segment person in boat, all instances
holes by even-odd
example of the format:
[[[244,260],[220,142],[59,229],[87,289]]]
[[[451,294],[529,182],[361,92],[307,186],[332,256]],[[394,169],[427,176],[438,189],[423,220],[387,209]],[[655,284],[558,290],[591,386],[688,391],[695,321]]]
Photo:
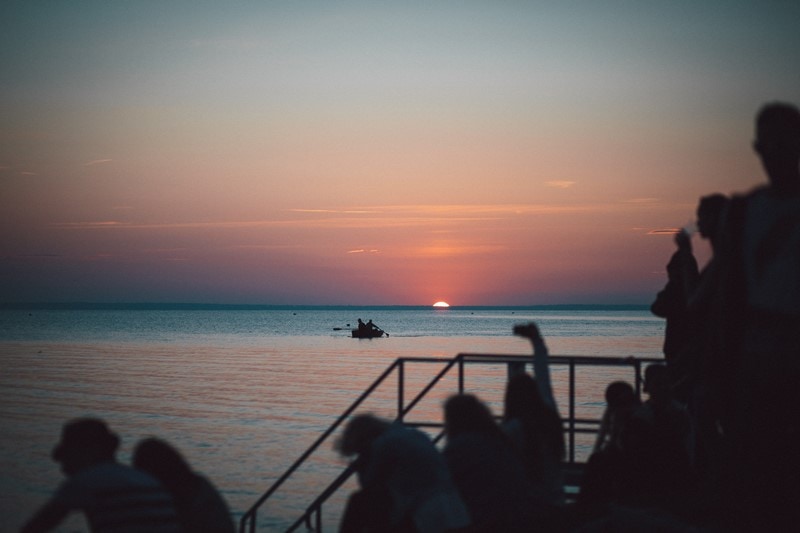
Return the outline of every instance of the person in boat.
[[[375,325],[372,320],[373,319],[369,319],[366,325],[367,331],[371,334],[376,334],[382,332],[382,330]]]
[[[368,327],[366,323],[364,323],[362,319],[358,317],[357,324],[357,328],[359,335],[363,335],[364,333],[368,331]]]

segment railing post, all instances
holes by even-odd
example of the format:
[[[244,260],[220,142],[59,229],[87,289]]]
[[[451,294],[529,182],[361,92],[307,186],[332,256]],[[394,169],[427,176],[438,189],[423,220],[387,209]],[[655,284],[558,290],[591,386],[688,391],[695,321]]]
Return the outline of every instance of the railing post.
[[[635,375],[634,377],[635,387],[635,391],[637,398],[641,398],[641,365],[640,360],[634,359],[633,363]]]
[[[463,395],[464,391],[464,357],[460,355],[458,357],[458,393]]]
[[[397,403],[398,401],[397,410],[397,417],[402,423],[404,415],[404,373],[405,365],[403,360],[400,360],[400,363],[398,367],[398,380]]]
[[[569,459],[570,463],[575,463],[575,365],[573,360],[569,360],[569,442],[570,454]]]

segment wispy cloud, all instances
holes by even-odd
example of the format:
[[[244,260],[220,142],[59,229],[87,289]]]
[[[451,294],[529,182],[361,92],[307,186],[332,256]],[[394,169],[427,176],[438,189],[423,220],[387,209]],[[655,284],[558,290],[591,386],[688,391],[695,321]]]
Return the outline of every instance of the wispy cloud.
[[[350,254],[379,254],[381,250],[375,249],[355,249],[353,250],[349,250],[345,253]]]
[[[456,224],[471,223],[484,223],[530,216],[584,214],[618,212],[627,205],[632,209],[641,209],[641,203],[617,203],[566,205],[521,204],[449,205],[393,205],[335,209],[292,208],[278,212],[272,219],[164,222],[125,222],[117,220],[62,222],[51,224],[57,228],[80,230],[160,230],[164,229],[189,230],[268,228],[331,229],[386,228],[402,228],[425,227],[431,231],[441,230]]]
[[[115,221],[90,221],[88,222],[61,222],[53,223],[52,226],[70,229],[84,229],[107,228],[132,227],[130,223]]]
[[[112,159],[98,159],[87,162],[82,165],[86,167],[90,166],[94,166],[106,163],[113,161]]]
[[[681,230],[681,228],[663,228],[659,229],[654,229],[647,232],[648,235],[673,235],[679,233]]]
[[[378,210],[350,209],[311,209],[293,208],[286,211],[299,213],[322,214],[378,214],[382,212]]]
[[[571,187],[577,183],[575,181],[561,180],[555,180],[553,181],[549,181],[545,182],[545,186],[553,188],[557,188],[566,189]]]

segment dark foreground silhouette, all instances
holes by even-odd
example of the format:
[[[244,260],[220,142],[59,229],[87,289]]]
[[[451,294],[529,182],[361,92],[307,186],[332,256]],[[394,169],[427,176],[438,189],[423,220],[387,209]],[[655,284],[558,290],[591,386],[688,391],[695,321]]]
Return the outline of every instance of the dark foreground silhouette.
[[[137,444],[133,456],[133,466],[150,474],[161,482],[172,496],[181,526],[184,531],[231,533],[236,530],[228,506],[213,484],[204,476],[192,470],[188,463],[176,449],[164,441],[156,438],[148,438]]]
[[[52,453],[53,459],[60,464],[67,478],[50,498],[21,529],[25,533],[48,531],[58,526],[73,511],[83,512],[92,530],[96,532],[109,531],[172,532],[181,531],[171,496],[158,480],[145,473],[117,462],[115,456],[119,443],[119,438],[109,430],[104,422],[98,419],[84,418],[70,421],[64,425],[61,438]]]

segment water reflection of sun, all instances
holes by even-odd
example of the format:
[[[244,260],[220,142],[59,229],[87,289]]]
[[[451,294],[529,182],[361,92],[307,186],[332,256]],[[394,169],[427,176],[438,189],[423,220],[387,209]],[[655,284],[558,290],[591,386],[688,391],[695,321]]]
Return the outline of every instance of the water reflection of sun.
[[[451,306],[446,302],[444,301],[438,301],[432,305],[434,306],[432,307],[441,308],[446,308]]]

